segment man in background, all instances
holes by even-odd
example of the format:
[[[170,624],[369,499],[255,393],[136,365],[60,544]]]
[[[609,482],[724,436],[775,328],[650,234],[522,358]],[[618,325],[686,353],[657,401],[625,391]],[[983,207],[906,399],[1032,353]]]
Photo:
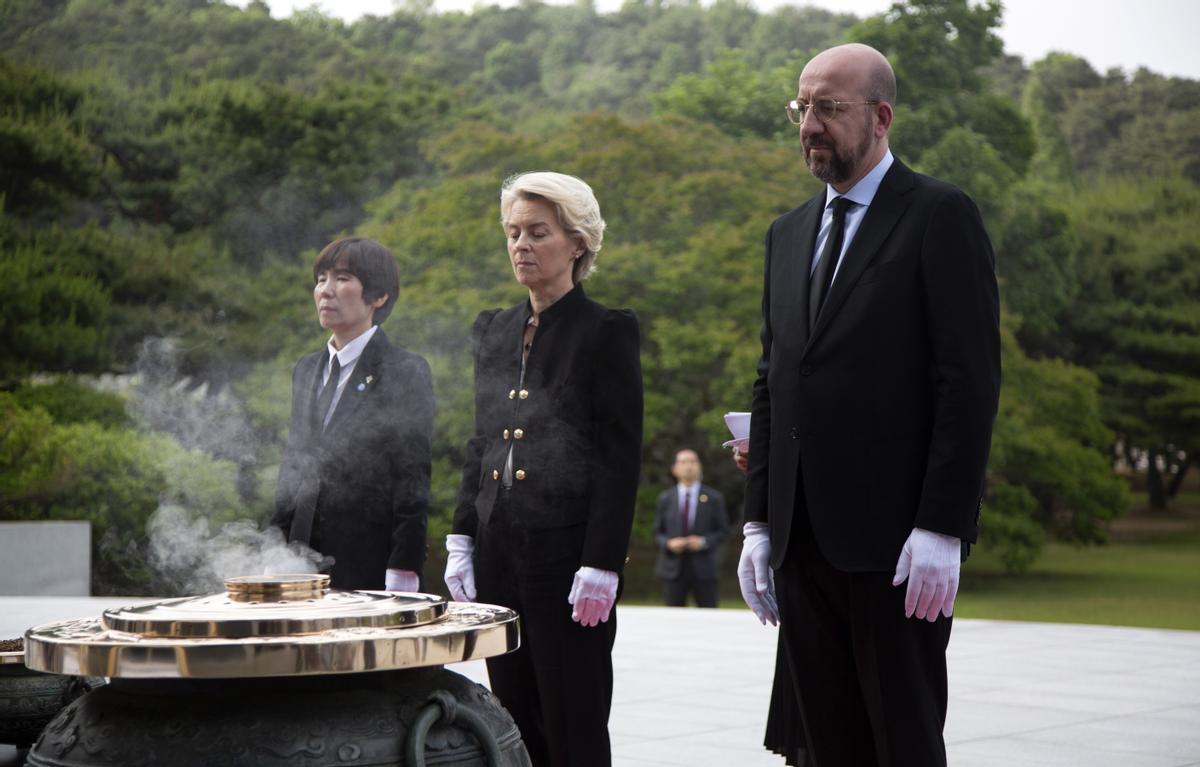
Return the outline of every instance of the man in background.
[[[678,484],[660,493],[657,499],[654,532],[659,550],[655,568],[656,575],[664,581],[665,602],[667,606],[685,606],[689,592],[693,594],[698,607],[718,607],[717,548],[728,535],[729,523],[723,496],[716,490],[700,483],[702,467],[698,454],[693,449],[683,449],[677,452],[671,471]]]

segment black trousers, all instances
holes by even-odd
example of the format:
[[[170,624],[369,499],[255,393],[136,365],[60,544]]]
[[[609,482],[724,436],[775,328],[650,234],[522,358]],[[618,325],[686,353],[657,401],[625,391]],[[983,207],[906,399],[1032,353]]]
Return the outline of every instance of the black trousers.
[[[891,586],[892,573],[845,573],[831,566],[818,549],[806,513],[798,511],[785,559],[775,576],[782,631],[796,693],[800,701],[811,763],[817,767],[945,767],[946,757],[943,735],[947,703],[946,651],[953,621],[941,616],[933,623],[904,616],[905,585]]]
[[[476,538],[475,569],[478,601],[502,605],[517,610],[521,620],[521,647],[515,652],[486,660],[492,689],[518,726],[534,767],[610,767],[611,749],[607,725],[612,702],[613,677],[611,653],[616,633],[616,607],[605,624],[585,628],[571,619],[572,608],[567,599],[582,556],[583,526],[554,530],[528,530],[521,525],[519,501],[503,490],[486,525],[482,525]]]
[[[664,580],[664,599],[666,606],[681,607],[686,605],[688,594],[693,593],[698,607],[715,608],[718,603],[718,582],[716,578],[697,579],[695,562],[692,553],[681,554],[680,571],[676,578]]]

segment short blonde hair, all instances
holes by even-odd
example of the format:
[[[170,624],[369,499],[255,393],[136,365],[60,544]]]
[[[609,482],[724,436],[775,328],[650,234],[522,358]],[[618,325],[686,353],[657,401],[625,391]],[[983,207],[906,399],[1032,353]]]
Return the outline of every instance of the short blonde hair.
[[[544,199],[554,206],[560,226],[571,236],[579,239],[586,251],[575,261],[572,270],[573,283],[578,284],[595,270],[595,262],[601,246],[606,225],[601,215],[599,204],[590,186],[577,177],[555,172],[539,171],[513,175],[503,182],[500,198],[501,224],[506,228],[513,204],[519,199]]]

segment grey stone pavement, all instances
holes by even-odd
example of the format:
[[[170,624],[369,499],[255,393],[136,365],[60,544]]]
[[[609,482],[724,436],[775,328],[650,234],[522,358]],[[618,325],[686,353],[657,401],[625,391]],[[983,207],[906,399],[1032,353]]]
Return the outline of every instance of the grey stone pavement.
[[[950,702],[946,733],[950,764],[963,767],[1171,767],[1200,766],[1200,632],[1080,625],[960,620],[955,625],[949,652]],[[615,766],[682,765],[748,767],[781,767],[783,759],[763,751],[761,743],[772,674],[776,630],[760,625],[748,611],[620,607],[618,636],[614,652],[615,696],[611,723]],[[132,602],[122,598],[0,597],[0,639],[20,635],[26,627],[49,621],[97,614],[105,607]],[[486,685],[484,663],[472,662],[450,667]],[[0,765],[6,756],[0,745]]]

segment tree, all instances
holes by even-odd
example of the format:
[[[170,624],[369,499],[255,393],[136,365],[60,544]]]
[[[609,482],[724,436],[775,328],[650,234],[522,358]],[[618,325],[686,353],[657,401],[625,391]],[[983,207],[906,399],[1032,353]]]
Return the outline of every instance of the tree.
[[[11,290],[0,318],[0,381],[11,381],[26,373],[37,370],[70,371],[96,370],[106,363],[105,328],[110,310],[110,298],[107,291],[91,277],[46,260],[36,249],[28,246],[18,246],[12,249],[0,248],[0,282],[20,288]]]
[[[83,95],[79,88],[36,67],[18,64],[0,55],[0,213],[46,220],[61,212],[69,203],[86,197],[96,189],[100,170],[97,151],[89,142],[76,115]]]
[[[1026,121],[1009,101],[991,94],[980,72],[999,58],[1002,44],[994,32],[1000,25],[1000,3],[994,0],[975,5],[963,0],[916,0],[894,4],[889,12],[863,20],[850,31],[851,40],[873,46],[887,56],[895,71],[898,84],[897,115],[891,143],[900,154],[920,165],[924,153],[939,142],[947,131],[955,127],[967,128],[984,137],[1019,176],[1024,174],[1034,151],[1033,135]]]
[[[1198,456],[1200,427],[1200,307],[1195,286],[1200,285],[1200,246],[1195,239],[1194,218],[1200,202],[1200,187],[1180,178],[1111,182],[1078,192],[1070,205],[1079,243],[1075,255],[1081,290],[1064,318],[1074,359],[1096,371],[1101,381],[1107,419],[1131,465],[1146,464],[1151,507],[1161,509],[1167,506],[1169,488],[1163,478],[1181,478]]]
[[[667,88],[652,98],[657,114],[677,114],[714,125],[728,135],[737,138],[747,137],[772,138],[795,134],[783,114],[783,105],[794,96],[794,85],[791,80],[799,70],[793,61],[765,72],[751,66],[743,52],[729,50],[718,53],[701,74],[686,74],[679,77]]]
[[[1101,83],[1099,76],[1086,61],[1077,57],[1059,53],[1053,53],[1033,64],[1024,92],[1024,111],[1030,118],[1039,144],[1034,161],[1040,177],[1048,180],[1069,182],[1074,179],[1076,170],[1067,133],[1069,121],[1064,120],[1068,107],[1080,92],[1093,89]]]
[[[93,422],[108,427],[125,427],[130,425],[125,402],[120,396],[109,392],[100,391],[68,375],[48,381],[24,384],[12,392],[18,406],[26,410],[41,408],[58,424]]]
[[[1020,572],[1033,562],[1048,533],[1059,539],[1085,544],[1105,541],[1105,523],[1122,513],[1128,504],[1126,483],[1112,473],[1106,453],[1113,436],[1102,421],[1098,378],[1087,370],[1055,360],[1034,360],[1023,354],[1009,328],[1002,332],[1002,366],[1004,378],[988,469],[988,481],[980,534],[981,547],[998,551],[1009,572]]]
[[[1200,114],[1200,83],[1180,78],[1168,78],[1140,68],[1130,76],[1118,69],[1099,75],[1085,60],[1066,54],[1052,54],[1033,64],[1024,95],[1024,106],[1034,123],[1039,144],[1037,163],[1043,178],[1077,183],[1090,181],[1102,175],[1141,177],[1181,175],[1195,182],[1200,180],[1200,129],[1195,118]],[[1131,145],[1137,145],[1137,152],[1128,151]]]
[[[519,89],[539,80],[538,60],[533,51],[526,47],[515,44],[508,40],[502,40],[484,56],[483,77],[494,87],[505,89]]]
[[[922,154],[918,168],[923,172],[961,187],[969,193],[978,206],[984,221],[989,224],[989,233],[993,236],[1009,191],[1017,181],[1017,175],[987,139],[969,128],[955,127],[945,132],[937,142]]]
[[[1023,349],[1036,356],[1055,357],[1064,355],[1062,319],[1079,293],[1079,281],[1074,262],[1077,245],[1075,233],[1061,190],[1025,181],[1010,188],[1001,210],[991,226],[1006,309],[1020,320],[1016,333]]]
[[[858,20],[853,15],[832,13],[812,6],[781,5],[758,17],[748,42],[738,47],[753,58],[755,65],[764,70],[786,65],[793,65],[807,56],[808,52],[822,50],[846,39],[847,30]],[[789,72],[789,88],[794,92],[800,71]]]
[[[99,87],[89,110],[93,141],[111,161],[104,177],[108,205],[126,219],[166,225],[179,234],[205,229],[215,250],[227,249],[238,262],[256,268],[267,260],[285,258],[322,245],[363,217],[365,201],[398,178],[420,169],[416,141],[451,110],[451,100],[442,88],[409,77],[397,83],[370,77],[358,82],[330,81],[312,95],[263,82],[216,80],[201,85],[176,87],[165,99]]]

